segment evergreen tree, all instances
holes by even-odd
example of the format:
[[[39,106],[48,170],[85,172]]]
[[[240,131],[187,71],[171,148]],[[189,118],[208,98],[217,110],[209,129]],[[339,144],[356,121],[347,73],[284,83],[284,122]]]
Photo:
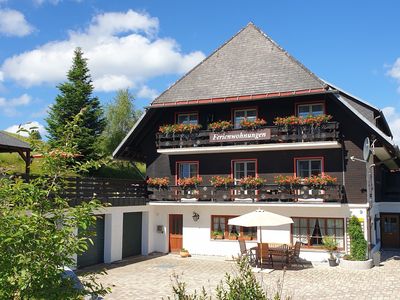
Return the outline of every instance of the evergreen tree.
[[[112,153],[130,130],[141,115],[141,110],[136,110],[133,102],[134,98],[128,89],[118,90],[113,102],[108,105],[105,110],[106,120],[106,126],[103,132],[102,139],[102,149],[104,154],[111,155]]]
[[[105,123],[103,115],[103,111],[98,98],[92,96],[93,88],[92,82],[87,63],[87,59],[83,57],[83,53],[80,48],[76,48],[74,54],[73,63],[71,68],[67,74],[67,81],[57,86],[60,92],[57,96],[55,104],[50,109],[48,118],[46,119],[49,142],[54,147],[58,146],[64,134],[64,125],[69,122],[84,108],[82,119],[82,130],[79,136],[76,137],[77,150],[83,155],[83,160],[92,159],[98,157],[98,139],[104,129]]]
[[[29,134],[29,137],[34,140],[42,140],[42,137],[39,131],[37,130],[31,130]]]

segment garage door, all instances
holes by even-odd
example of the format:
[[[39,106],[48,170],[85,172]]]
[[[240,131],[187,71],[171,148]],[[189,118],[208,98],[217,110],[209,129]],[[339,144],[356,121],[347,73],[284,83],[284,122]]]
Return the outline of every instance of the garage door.
[[[141,255],[142,226],[142,212],[135,212],[131,213],[123,213],[123,247],[122,256],[123,258],[136,255]]]
[[[77,262],[78,268],[80,268],[104,262],[104,215],[98,217],[93,229],[96,233],[96,235],[91,237],[93,241],[93,246],[90,242],[88,245],[88,249],[85,253],[78,255]]]

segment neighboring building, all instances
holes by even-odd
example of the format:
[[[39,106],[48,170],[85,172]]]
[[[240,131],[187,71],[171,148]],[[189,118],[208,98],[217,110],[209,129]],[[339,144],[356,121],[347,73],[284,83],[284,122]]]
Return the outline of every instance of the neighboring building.
[[[349,245],[346,228],[348,219],[353,215],[362,220],[365,236],[372,250],[379,249],[381,240],[388,246],[399,247],[400,235],[395,246],[389,236],[394,232],[399,235],[399,205],[387,202],[385,184],[396,179],[390,171],[398,169],[398,148],[393,144],[391,132],[382,111],[317,77],[251,23],[238,33],[153,101],[144,114],[114,153],[114,158],[146,162],[148,178],[169,177],[170,189],[154,189],[149,196],[143,241],[147,252],[173,252],[185,247],[193,254],[228,255],[238,254],[237,233],[255,243],[257,238],[257,229],[227,226],[228,219],[260,208],[294,218],[294,225],[262,230],[264,241],[290,243],[300,240],[303,245],[302,256],[313,261],[326,258],[326,252],[321,250],[322,236],[334,234],[342,252],[348,251]],[[232,177],[234,186],[226,189],[213,187],[210,183],[212,176]],[[196,188],[184,190],[176,185],[184,178],[201,177],[203,182]],[[264,178],[267,182],[256,188],[239,186],[244,177]],[[230,121],[233,128],[221,132],[208,130],[208,124],[218,121]],[[361,161],[366,137],[370,139],[369,145],[373,150],[366,163]],[[245,129],[244,119],[251,128],[257,118],[259,122],[257,129]],[[171,124],[187,124],[186,129],[178,126],[163,126]],[[297,125],[305,117],[308,124]],[[320,181],[319,185],[311,183],[310,179]],[[222,238],[217,236],[218,231],[222,231]],[[158,132],[162,125],[164,133]],[[192,133],[179,133],[184,130]]]

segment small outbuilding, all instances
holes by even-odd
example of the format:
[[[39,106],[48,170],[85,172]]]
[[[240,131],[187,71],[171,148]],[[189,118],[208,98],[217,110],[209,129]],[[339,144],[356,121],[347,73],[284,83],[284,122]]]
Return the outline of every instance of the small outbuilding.
[[[4,132],[0,131],[0,153],[18,153],[24,161],[25,163],[25,170],[26,174],[29,174],[30,170],[31,158],[31,149],[30,145],[26,142],[23,141]]]

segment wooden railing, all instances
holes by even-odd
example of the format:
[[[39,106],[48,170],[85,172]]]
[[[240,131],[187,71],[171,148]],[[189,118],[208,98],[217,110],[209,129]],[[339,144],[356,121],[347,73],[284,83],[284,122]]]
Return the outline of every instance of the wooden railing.
[[[182,188],[178,186],[170,186],[166,189],[153,189],[149,188],[149,201],[167,201],[190,202],[205,201],[220,202],[229,201],[253,203],[258,202],[266,202],[289,203],[295,202],[310,203],[333,202],[345,203],[345,195],[343,186],[338,184],[324,186],[323,188],[319,187],[313,187],[308,185],[284,186],[273,184],[266,184],[257,189],[250,189],[244,190],[240,187],[234,187],[226,189],[220,188],[216,188],[212,186],[200,186],[190,190]]]
[[[147,200],[147,188],[145,182],[141,180],[119,179],[85,177],[70,177],[68,178],[64,178],[64,191],[63,196],[71,201],[72,205],[95,198],[105,203],[109,203],[113,206],[145,205]]]
[[[339,122],[328,122],[319,126],[303,125],[277,126],[270,126],[262,127],[270,130],[270,138],[261,140],[237,141],[211,141],[210,136],[211,130],[201,130],[197,132],[189,133],[183,133],[179,134],[175,133],[156,133],[156,145],[158,149],[195,147],[214,146],[239,145],[257,144],[280,143],[307,142],[316,141],[335,141],[339,139]],[[227,133],[235,130],[228,130]]]

